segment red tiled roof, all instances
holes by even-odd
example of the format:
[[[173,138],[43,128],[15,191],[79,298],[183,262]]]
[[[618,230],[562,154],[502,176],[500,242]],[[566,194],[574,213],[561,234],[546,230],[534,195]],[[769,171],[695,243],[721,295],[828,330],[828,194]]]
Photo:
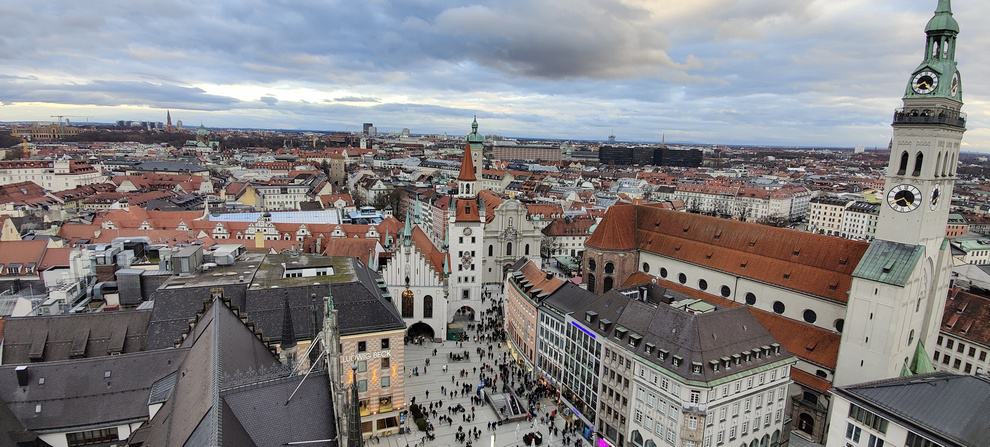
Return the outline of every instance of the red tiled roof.
[[[47,245],[47,241],[43,240],[29,240],[27,241],[0,241],[0,264],[20,263],[21,264],[34,263],[39,266],[44,255]]]
[[[432,242],[424,231],[418,226],[414,226],[412,233],[412,242],[429,262],[436,274],[443,275],[444,271],[443,265],[446,254],[439,250]]]
[[[480,222],[480,214],[477,201],[472,199],[456,199],[455,202],[456,210],[455,217],[455,221],[460,222]]]
[[[801,385],[826,394],[831,387],[831,382],[826,379],[817,376],[795,367],[790,369],[790,377],[797,383]]]
[[[53,267],[69,267],[69,256],[72,249],[68,247],[61,248],[47,248],[38,269],[39,271],[43,271]]]
[[[474,165],[469,144],[465,146],[465,151],[459,175],[457,179],[460,181],[476,181],[477,179],[475,174]]]
[[[587,247],[605,250],[632,250],[637,247],[636,226],[637,206],[624,205],[615,205],[609,208],[604,218],[599,224],[595,231],[586,242]]]
[[[986,346],[990,345],[990,297],[970,293],[957,288],[950,290],[948,298],[945,303],[941,330],[954,336]]]
[[[547,273],[542,270],[531,260],[527,260],[520,270],[523,275],[533,286],[533,290],[539,289],[544,294],[548,295],[553,293],[563,285],[565,281],[556,277],[547,278]]]
[[[374,252],[378,242],[376,239],[355,238],[331,238],[324,241],[326,246],[323,254],[329,256],[337,256],[354,257],[360,259],[362,262],[367,263],[371,254]]]

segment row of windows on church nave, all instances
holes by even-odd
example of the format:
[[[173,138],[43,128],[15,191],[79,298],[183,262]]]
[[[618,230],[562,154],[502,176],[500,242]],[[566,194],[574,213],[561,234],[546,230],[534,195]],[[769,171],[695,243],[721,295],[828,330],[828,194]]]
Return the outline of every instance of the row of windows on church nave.
[[[811,309],[804,309],[801,313],[801,318],[806,322],[810,324],[815,324],[818,320],[817,312]],[[770,308],[775,314],[784,314],[787,307],[783,301],[776,300],[771,303]],[[731,287],[727,285],[720,285],[718,289],[718,294],[724,298],[730,298],[733,292]],[[758,301],[756,293],[748,292],[744,296],[745,304],[755,307]],[[693,287],[699,290],[707,292],[710,286],[707,280],[703,279],[698,279]],[[666,267],[661,267],[658,273],[661,278],[674,280],[675,276]],[[688,285],[689,281],[689,277],[685,273],[681,272],[676,274],[676,281],[683,285]],[[844,319],[840,318],[832,322],[832,328],[838,332],[842,332],[844,325]],[[651,264],[644,262],[640,269],[645,273],[651,273]],[[589,263],[589,268],[595,263],[592,259]],[[592,283],[593,279],[589,279],[589,284]],[[589,285],[589,289],[594,286]]]

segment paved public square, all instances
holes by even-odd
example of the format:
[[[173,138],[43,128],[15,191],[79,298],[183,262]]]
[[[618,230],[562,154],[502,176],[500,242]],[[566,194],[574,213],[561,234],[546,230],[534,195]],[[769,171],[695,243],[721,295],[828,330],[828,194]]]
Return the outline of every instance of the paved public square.
[[[442,405],[436,411],[438,417],[428,417],[429,422],[433,424],[435,439],[425,441],[425,433],[418,430],[409,414],[403,426],[410,429],[410,433],[391,436],[365,442],[369,446],[381,445],[390,447],[439,446],[462,446],[468,444],[455,439],[460,426],[465,433],[477,428],[481,434],[478,439],[468,437],[473,447],[489,446],[504,447],[524,446],[523,436],[528,433],[539,432],[544,436],[542,446],[564,447],[563,432],[564,422],[560,416],[553,419],[558,435],[551,434],[548,425],[535,418],[530,422],[511,422],[498,427],[493,431],[489,430],[488,423],[497,420],[495,411],[488,404],[474,405],[474,422],[463,422],[462,415],[471,415],[471,392],[462,396],[459,391],[464,383],[470,383],[472,390],[477,389],[483,362],[490,364],[503,360],[503,354],[507,352],[505,344],[500,342],[474,341],[473,337],[478,334],[478,330],[468,330],[470,340],[462,342],[445,341],[441,343],[425,342],[421,345],[411,343],[405,346],[406,401],[427,405],[440,401]],[[548,398],[539,402],[538,414],[546,414],[557,407]],[[462,354],[466,351],[470,353],[470,360],[452,361],[448,358],[450,353]],[[576,445],[577,435],[571,434],[568,446],[589,446],[589,442],[582,440]],[[491,360],[486,354],[484,360],[476,353],[479,348],[487,350],[488,346],[493,346]],[[448,414],[447,407],[463,405],[465,413]],[[491,311],[500,299],[496,294],[485,303],[489,306],[486,310]],[[451,416],[452,423],[440,422],[439,416]],[[519,396],[523,406],[529,396]],[[418,368],[419,375],[409,375],[414,368]],[[458,391],[453,399],[449,396],[451,391]],[[441,386],[446,389],[447,395],[442,395]],[[462,370],[466,372],[466,377],[459,377]],[[488,377],[493,375],[489,370]]]

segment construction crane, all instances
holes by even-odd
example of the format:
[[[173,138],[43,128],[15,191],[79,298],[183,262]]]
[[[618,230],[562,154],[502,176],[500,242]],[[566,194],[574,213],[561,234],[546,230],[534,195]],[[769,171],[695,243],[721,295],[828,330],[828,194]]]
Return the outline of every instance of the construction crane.
[[[57,122],[60,127],[63,123],[67,125],[70,124],[68,118],[84,118],[88,122],[91,116],[85,116],[63,115],[51,115],[52,118],[57,118]]]

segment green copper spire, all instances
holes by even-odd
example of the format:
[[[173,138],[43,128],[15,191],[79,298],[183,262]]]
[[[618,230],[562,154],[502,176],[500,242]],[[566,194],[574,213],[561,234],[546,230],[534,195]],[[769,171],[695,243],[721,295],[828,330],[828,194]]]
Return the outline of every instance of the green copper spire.
[[[478,134],[478,124],[477,119],[475,114],[471,127],[472,131],[467,137],[467,141],[473,144],[484,143],[484,137]]]
[[[960,31],[959,25],[952,13],[950,0],[939,0],[934,15],[926,25],[926,41],[924,58],[912,74],[905,90],[905,99],[914,98],[923,98],[927,100],[933,98],[943,98],[962,103],[962,94],[961,77],[957,69],[957,64],[955,60],[957,41],[957,37]]]
[[[935,15],[928,23],[926,27],[926,33],[945,32],[955,33],[958,34],[960,30],[957,22],[953,17],[950,0],[939,0]]]

